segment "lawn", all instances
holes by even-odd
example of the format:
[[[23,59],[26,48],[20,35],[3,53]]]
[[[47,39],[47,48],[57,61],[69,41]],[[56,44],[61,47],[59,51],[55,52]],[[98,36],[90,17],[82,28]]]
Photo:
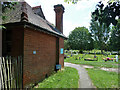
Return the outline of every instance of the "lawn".
[[[118,88],[118,74],[115,72],[109,72],[97,69],[87,69],[89,75],[94,85],[98,88]]]
[[[72,63],[77,64],[90,65],[96,67],[101,67],[114,68],[118,68],[118,62],[106,61],[108,62],[103,61],[102,57],[103,58],[106,58],[107,56],[101,55],[96,55],[98,59],[98,61],[84,61],[85,58],[92,58],[93,60],[94,56],[93,54],[88,54],[86,55],[82,54],[78,54],[80,55],[75,55],[69,58],[64,59],[65,62],[69,62]],[[113,58],[114,58],[114,55],[107,55],[109,56],[108,57]],[[79,61],[79,56],[81,58]],[[82,57],[83,57],[83,58],[82,59]]]
[[[76,69],[68,67],[65,67],[65,69],[61,71],[59,71],[55,74],[54,74],[47,78],[43,81],[41,82],[36,86],[33,88],[78,88],[78,82],[79,78],[78,71]]]
[[[112,72],[100,70],[101,67],[112,68],[118,68],[118,62],[108,61],[107,62],[103,61],[103,58],[106,58],[107,56],[101,55],[96,55],[98,59],[98,61],[84,61],[85,58],[94,58],[94,54],[85,54],[87,55],[81,54],[77,54],[79,55],[75,55],[69,58],[67,58],[63,61],[72,63],[76,64],[78,64],[87,65],[94,66],[94,68],[90,69],[91,68],[87,69],[85,70],[87,70],[90,77],[94,85],[98,88],[118,88],[118,80],[119,82],[118,77],[118,73],[114,72]],[[108,57],[113,58],[114,58],[115,55],[107,55],[109,56]],[[80,56],[80,60],[79,58]],[[119,84],[120,86],[120,83]]]

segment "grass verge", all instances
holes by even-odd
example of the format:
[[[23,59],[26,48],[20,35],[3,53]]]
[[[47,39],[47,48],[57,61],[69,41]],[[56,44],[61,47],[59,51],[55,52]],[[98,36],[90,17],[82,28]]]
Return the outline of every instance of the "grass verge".
[[[106,58],[106,56],[100,55],[96,55],[98,59],[98,61],[84,61],[85,58],[92,58],[95,56],[92,54],[83,55],[85,54],[78,54],[80,55],[75,55],[69,58],[67,58],[63,61],[72,63],[76,64],[80,64],[85,65],[95,66],[94,67],[93,69],[85,69],[87,70],[90,77],[95,87],[96,86],[98,88],[118,88],[119,84],[120,86],[119,78],[120,77],[118,77],[120,73],[119,74],[115,72],[113,72],[105,71],[98,69],[102,67],[111,68],[118,68],[118,62],[106,61],[108,62],[103,61],[102,57],[103,58]],[[114,58],[115,55],[110,55],[107,57]],[[81,58],[79,61],[79,57]]]
[[[89,75],[94,85],[98,88],[118,88],[118,80],[119,82],[118,78],[118,74],[115,72],[109,72],[97,69],[87,69]]]
[[[65,67],[65,69],[61,71],[58,71],[56,74],[52,75],[48,78],[43,81],[33,88],[78,88],[78,82],[79,78],[78,71],[76,69],[68,67]]]

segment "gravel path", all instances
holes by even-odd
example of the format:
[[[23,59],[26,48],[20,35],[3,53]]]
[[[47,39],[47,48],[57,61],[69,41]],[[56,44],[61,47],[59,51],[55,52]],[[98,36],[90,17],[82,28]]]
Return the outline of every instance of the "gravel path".
[[[104,67],[100,68],[99,66],[99,69],[106,71],[113,72],[120,73],[120,69],[116,68],[108,68]],[[85,65],[81,65],[82,67],[87,68],[94,68],[94,66]]]
[[[90,89],[94,90],[92,89],[96,87],[94,86],[93,85],[90,78],[89,77],[86,70],[84,69],[85,68],[79,65],[65,62],[64,65],[68,67],[72,67],[77,69],[79,74],[80,79],[79,80],[79,88],[90,88],[88,89],[92,88]]]

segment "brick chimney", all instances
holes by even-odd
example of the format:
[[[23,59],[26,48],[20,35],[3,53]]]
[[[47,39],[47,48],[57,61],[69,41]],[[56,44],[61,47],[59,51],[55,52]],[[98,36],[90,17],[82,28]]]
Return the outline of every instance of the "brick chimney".
[[[56,14],[56,27],[59,31],[60,30],[61,33],[63,33],[63,18],[64,8],[62,4],[59,4],[54,6],[54,10]]]

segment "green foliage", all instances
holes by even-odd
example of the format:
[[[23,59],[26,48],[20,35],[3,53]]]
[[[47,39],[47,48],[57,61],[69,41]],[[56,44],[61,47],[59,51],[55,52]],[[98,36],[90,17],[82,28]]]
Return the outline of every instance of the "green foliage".
[[[70,49],[70,47],[68,41],[69,40],[64,40],[64,48],[65,50]]]
[[[109,34],[110,30],[110,27],[107,27],[105,23],[102,23],[98,21],[95,21],[95,17],[96,19],[95,15],[92,15],[92,17],[90,25],[90,30],[92,37],[93,35],[94,40],[94,44],[97,44],[94,46],[99,46],[95,48],[99,48],[100,47],[102,54],[103,52],[103,48],[104,50],[107,46],[107,43],[110,37],[110,32]],[[103,17],[102,15],[101,18]]]
[[[0,3],[2,6],[2,13],[10,12],[9,11],[9,10],[14,9],[15,9],[14,6],[19,3],[15,2],[3,2],[1,3]],[[8,17],[7,16],[2,15],[2,20],[4,20]]]
[[[64,0],[64,2],[67,2],[69,4],[71,1],[73,5],[74,4],[75,4],[80,0]]]
[[[3,2],[2,5],[2,11],[3,13],[7,11],[5,10],[11,9],[15,9],[14,6],[15,4],[16,6],[17,2]]]
[[[94,85],[98,88],[118,88],[119,87],[118,84],[118,74],[115,72],[110,72],[97,69],[87,69],[89,75]]]
[[[5,27],[0,25],[0,29],[7,29]]]
[[[79,28],[75,28],[70,34],[68,39],[68,43],[71,49],[77,50],[81,50],[92,49],[93,47],[93,41],[89,32],[87,28],[83,27],[77,27]]]
[[[58,71],[56,74],[52,75],[46,79],[42,82],[40,83],[36,86],[34,87],[37,88],[78,88],[78,82],[79,78],[78,71],[76,69],[68,67],[65,67],[65,69],[61,71]]]
[[[73,4],[77,4],[78,1],[82,1],[80,0],[65,0],[63,1],[69,4],[71,1],[72,3]],[[118,2],[120,0],[109,0],[109,3],[110,2],[116,2],[117,1]],[[108,0],[105,0],[107,1],[108,1]]]
[[[115,46],[119,47],[119,43],[114,43],[118,41],[113,41],[117,39],[119,41],[115,35],[117,35],[114,33],[119,33],[120,31],[120,24],[119,25],[118,20],[116,20],[117,15],[120,20],[120,2],[117,0],[111,0],[111,2],[110,0],[106,6],[103,6],[105,5],[101,2],[100,1],[97,5],[97,8],[96,9],[92,14],[91,27],[90,28],[91,32],[95,39],[97,43],[98,46],[99,44],[102,52],[103,48],[104,50],[107,49],[107,51],[109,46],[109,50],[111,49],[113,50],[117,50],[114,48],[116,48]],[[119,31],[115,30],[112,31],[111,38],[109,44],[108,43],[110,36],[110,26],[111,22],[115,27],[117,24],[117,28],[115,28],[119,30]],[[119,35],[118,37],[120,38]]]
[[[3,2],[1,3],[0,1],[0,5],[2,6],[2,13],[5,13],[12,9],[15,9],[14,6],[15,5],[19,3],[15,2]],[[2,20],[8,19],[7,18],[7,16],[2,15]],[[6,28],[2,25],[0,25],[0,28],[4,28],[4,29]]]
[[[120,20],[119,18],[117,26],[113,26],[111,33],[111,36],[109,44],[109,50],[113,50],[120,51]]]
[[[95,21],[99,21],[101,23],[99,24],[105,23],[107,26],[108,28],[111,23],[115,26],[117,25],[117,22],[116,17],[118,16],[120,20],[120,10],[119,12],[120,8],[120,2],[118,1],[113,2],[109,2],[107,6],[106,5],[104,9],[104,4],[100,1],[97,5],[97,6],[96,10],[91,14],[95,16]]]

